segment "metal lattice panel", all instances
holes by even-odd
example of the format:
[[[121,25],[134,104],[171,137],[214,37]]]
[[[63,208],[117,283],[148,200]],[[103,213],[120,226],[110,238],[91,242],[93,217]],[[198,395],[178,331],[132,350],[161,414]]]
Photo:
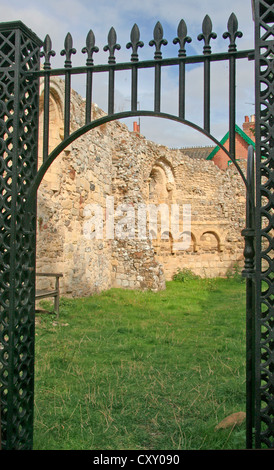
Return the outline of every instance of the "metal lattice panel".
[[[31,32],[17,22],[16,24],[6,24],[6,30],[0,30],[0,68],[0,123],[1,175],[1,240],[2,244],[0,282],[1,295],[0,312],[0,341],[1,409],[2,447],[6,449],[27,449],[32,447],[32,417],[34,345],[34,306],[35,226],[35,213],[31,214],[27,223],[24,213],[24,202],[27,189],[36,173],[37,158],[38,120],[38,82],[23,77],[23,71],[39,69],[39,52],[40,44]]]
[[[257,210],[256,223],[257,253],[257,300],[255,326],[255,421],[256,448],[265,447],[274,448],[274,273],[274,247],[273,243],[274,225],[274,123],[273,115],[274,111],[274,36],[273,32],[274,14],[273,0],[259,0],[255,2],[256,38],[256,145],[257,167]]]

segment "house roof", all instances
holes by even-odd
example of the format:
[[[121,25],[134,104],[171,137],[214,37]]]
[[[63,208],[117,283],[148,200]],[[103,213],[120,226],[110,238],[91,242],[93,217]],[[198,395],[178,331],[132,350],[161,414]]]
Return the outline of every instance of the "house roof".
[[[208,146],[206,147],[189,147],[181,148],[180,151],[191,158],[196,159],[206,159],[210,152],[214,150],[215,147],[213,146]]]
[[[235,130],[248,144],[253,146],[254,150],[255,148],[255,143],[241,128],[237,125],[235,125]],[[207,157],[206,160],[212,160],[213,158],[217,153],[220,149],[219,145],[218,147],[217,145]],[[223,146],[229,137],[229,132],[227,132],[227,133],[220,142]]]

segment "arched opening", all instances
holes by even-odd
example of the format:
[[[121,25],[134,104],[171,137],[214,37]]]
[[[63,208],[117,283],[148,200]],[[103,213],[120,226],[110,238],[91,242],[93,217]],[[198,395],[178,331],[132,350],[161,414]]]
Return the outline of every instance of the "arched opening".
[[[157,203],[171,203],[175,195],[175,187],[174,174],[172,166],[168,159],[164,157],[159,157],[155,162],[151,170],[149,177],[149,201],[157,201]]]
[[[210,252],[221,251],[220,237],[219,236],[215,231],[206,231],[201,235],[200,240],[200,249],[206,252]]]
[[[38,269],[43,270],[66,271],[66,291],[71,294],[78,292],[87,293],[113,286],[142,288],[145,286],[144,275],[137,283],[137,269],[142,270],[142,257],[133,263],[126,263],[127,257],[135,259],[133,254],[148,250],[151,264],[156,261],[164,266],[164,275],[167,280],[171,278],[178,268],[186,266],[202,275],[204,261],[211,265],[215,263],[204,259],[207,255],[213,257],[223,251],[223,244],[210,228],[204,236],[196,214],[203,213],[202,228],[211,219],[209,202],[213,188],[217,196],[222,189],[221,175],[215,167],[208,173],[206,162],[195,162],[189,157],[164,147],[158,148],[152,144],[142,146],[142,140],[127,129],[118,119],[133,113],[120,113],[115,116],[106,116],[96,108],[94,111],[95,121],[74,131],[68,139],[62,140],[62,125],[63,113],[62,90],[57,87],[51,89],[50,114],[53,125],[50,137],[54,141],[50,147],[52,152],[40,168],[29,194],[39,187],[44,196],[49,189],[51,195],[48,202],[48,214],[38,213],[38,239],[50,227],[51,235],[47,235],[46,243],[42,243],[42,252],[38,250]],[[125,245],[125,241],[115,237],[115,227],[110,228],[107,239],[106,232],[109,227],[109,220],[106,220],[106,214],[115,213],[121,204],[131,204],[134,209],[135,222],[137,226],[139,204],[154,205],[157,213],[156,230],[157,236],[148,236],[148,220],[146,220],[144,236]],[[191,229],[183,225],[184,206],[192,204]],[[214,273],[224,275],[229,263],[221,259]],[[100,206],[100,221],[91,228],[90,219],[95,218],[94,205]],[[116,131],[123,145],[110,143]],[[163,279],[159,270],[154,288],[158,285],[163,286]],[[172,219],[177,210],[179,219],[178,226],[172,227]],[[198,177],[195,183],[193,179],[194,169],[198,165]],[[201,187],[206,186],[206,190],[193,192],[195,185]],[[58,155],[65,151],[65,158],[58,158],[59,164],[54,163]],[[93,231],[87,238],[83,226]],[[133,157],[130,147],[136,149],[136,143],[139,149]],[[50,262],[46,262],[46,251],[50,252],[51,247]],[[80,232],[84,243],[77,243]],[[59,207],[62,211],[62,218],[58,217]],[[94,276],[94,264],[99,277]],[[168,238],[162,237],[165,232],[170,234]],[[116,220],[124,221],[121,214]],[[117,256],[117,252],[124,254],[121,258]],[[152,115],[152,113],[138,112],[141,114]],[[81,288],[81,283],[86,285],[85,290]],[[194,124],[182,122],[195,128]],[[77,127],[73,120],[72,129]],[[75,285],[75,289],[71,290],[70,285]],[[218,217],[218,207],[214,214]],[[130,279],[130,283],[126,280],[125,275]],[[80,113],[76,113],[78,122]],[[168,215],[162,215],[166,209]],[[90,290],[90,283],[95,286]],[[30,196],[27,205],[32,201]],[[101,233],[97,227],[102,227]],[[241,250],[240,243],[237,250]]]
[[[185,231],[181,233],[180,234],[178,238],[178,242],[174,244],[174,249],[176,250],[180,250],[181,248],[181,244],[185,242],[185,251],[188,253],[193,253],[197,252],[197,241],[196,236],[193,231]]]
[[[150,178],[149,191],[149,199],[152,200],[159,199],[159,197],[163,198],[165,200],[167,196],[166,185],[166,180],[164,171],[157,167],[152,169],[149,178]]]
[[[87,207],[95,202],[102,208],[102,227],[104,231],[107,226],[106,214],[116,216],[121,225],[129,224],[129,206],[136,209],[140,203],[164,204],[168,207],[181,201],[190,202],[194,194],[186,183],[190,183],[191,178],[181,178],[190,166],[190,160],[186,158],[183,166],[181,155],[175,163],[166,155],[161,155],[155,159],[149,147],[145,153],[142,147],[139,154],[129,152],[129,147],[136,149],[133,143],[134,136],[129,135],[118,123],[103,122],[107,118],[99,118],[100,125],[94,127],[92,133],[80,136],[79,141],[71,140],[71,148],[64,160],[67,169],[62,168],[62,186],[68,197],[63,197],[64,204],[77,194],[79,207],[74,203],[64,209],[69,217],[74,212],[77,221],[64,226],[70,241],[64,254],[64,265],[73,274],[67,279],[78,293],[82,294],[79,280],[88,285],[91,281],[99,291],[103,287],[98,282],[97,273],[103,274],[103,269],[111,274],[111,285],[128,289],[147,289],[154,290],[156,286],[163,288],[163,278],[167,277],[160,273],[160,264],[155,263],[155,255],[167,259],[176,259],[173,271],[179,266],[184,266],[183,257],[189,257],[194,264],[194,256],[199,255],[200,243],[199,221],[194,219],[194,230],[188,231],[179,225],[177,242],[184,241],[186,234],[190,239],[190,246],[183,251],[176,246],[172,232],[160,227],[161,218],[158,219],[159,227],[150,230],[150,236],[140,240],[130,239],[128,244],[124,239],[110,238],[104,241],[92,237],[83,244],[83,233],[81,228],[88,221],[89,234],[96,234],[96,225],[92,219],[94,215],[94,207]],[[115,135],[115,131],[122,138],[116,146],[110,143],[110,137]],[[199,174],[200,181],[205,183],[205,174],[201,166]],[[85,267],[88,259],[92,262],[92,271]],[[138,162],[138,157],[144,165],[142,172]],[[82,181],[88,176],[89,187]],[[61,143],[59,149],[69,148]],[[208,185],[212,190],[212,182],[209,178]],[[114,223],[113,231],[114,237],[116,233]],[[141,223],[135,210],[136,219]],[[82,162],[78,159],[82,153]],[[98,194],[98,187],[103,189]],[[201,195],[200,203],[205,196]],[[81,270],[76,267],[81,265]],[[111,234],[110,224],[108,228]],[[178,177],[180,183],[178,188]]]

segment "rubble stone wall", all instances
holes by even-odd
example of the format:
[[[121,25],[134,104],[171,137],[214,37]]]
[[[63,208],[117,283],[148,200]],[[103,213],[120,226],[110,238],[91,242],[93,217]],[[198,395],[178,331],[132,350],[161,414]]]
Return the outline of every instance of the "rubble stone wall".
[[[181,150],[173,150],[149,141],[135,132],[131,132],[125,124],[117,121],[99,126],[73,142],[53,163],[46,174],[38,190],[37,246],[37,272],[62,272],[61,295],[84,296],[113,287],[159,290],[165,288],[165,280],[169,280],[178,268],[188,268],[202,276],[224,276],[234,263],[242,260],[243,242],[240,232],[244,226],[245,208],[245,188],[237,171],[232,165],[225,171],[220,169],[212,162],[183,155]],[[143,228],[145,236],[140,237],[139,208],[149,206],[168,208],[168,218],[175,205],[180,213],[179,235],[175,234],[163,224],[165,232],[163,237],[162,218],[152,230],[147,219]],[[50,120],[50,149],[54,148],[63,138],[63,99],[64,83],[56,78],[51,85]],[[72,131],[84,124],[85,103],[81,97],[72,91]],[[191,207],[191,231],[187,234],[182,224],[184,207]],[[113,211],[114,238],[110,236],[107,216]],[[94,224],[94,207],[100,208],[101,223]],[[103,116],[103,111],[93,104],[93,119]],[[49,287],[49,279],[39,278],[39,288]],[[178,243],[188,236],[188,248],[181,249]],[[43,92],[42,88],[40,118],[42,130],[43,112]],[[42,150],[42,131],[39,144]]]

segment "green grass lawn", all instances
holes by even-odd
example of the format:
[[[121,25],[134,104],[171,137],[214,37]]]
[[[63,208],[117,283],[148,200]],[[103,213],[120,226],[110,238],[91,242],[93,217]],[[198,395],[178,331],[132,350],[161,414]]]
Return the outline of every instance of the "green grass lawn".
[[[52,315],[37,315],[36,338],[34,449],[138,450],[245,449],[245,424],[225,430],[214,431],[216,424],[232,413],[245,410],[245,284],[232,279],[198,279],[185,282],[167,282],[167,290],[156,293],[114,289],[88,298],[74,299],[61,299],[59,321]]]

